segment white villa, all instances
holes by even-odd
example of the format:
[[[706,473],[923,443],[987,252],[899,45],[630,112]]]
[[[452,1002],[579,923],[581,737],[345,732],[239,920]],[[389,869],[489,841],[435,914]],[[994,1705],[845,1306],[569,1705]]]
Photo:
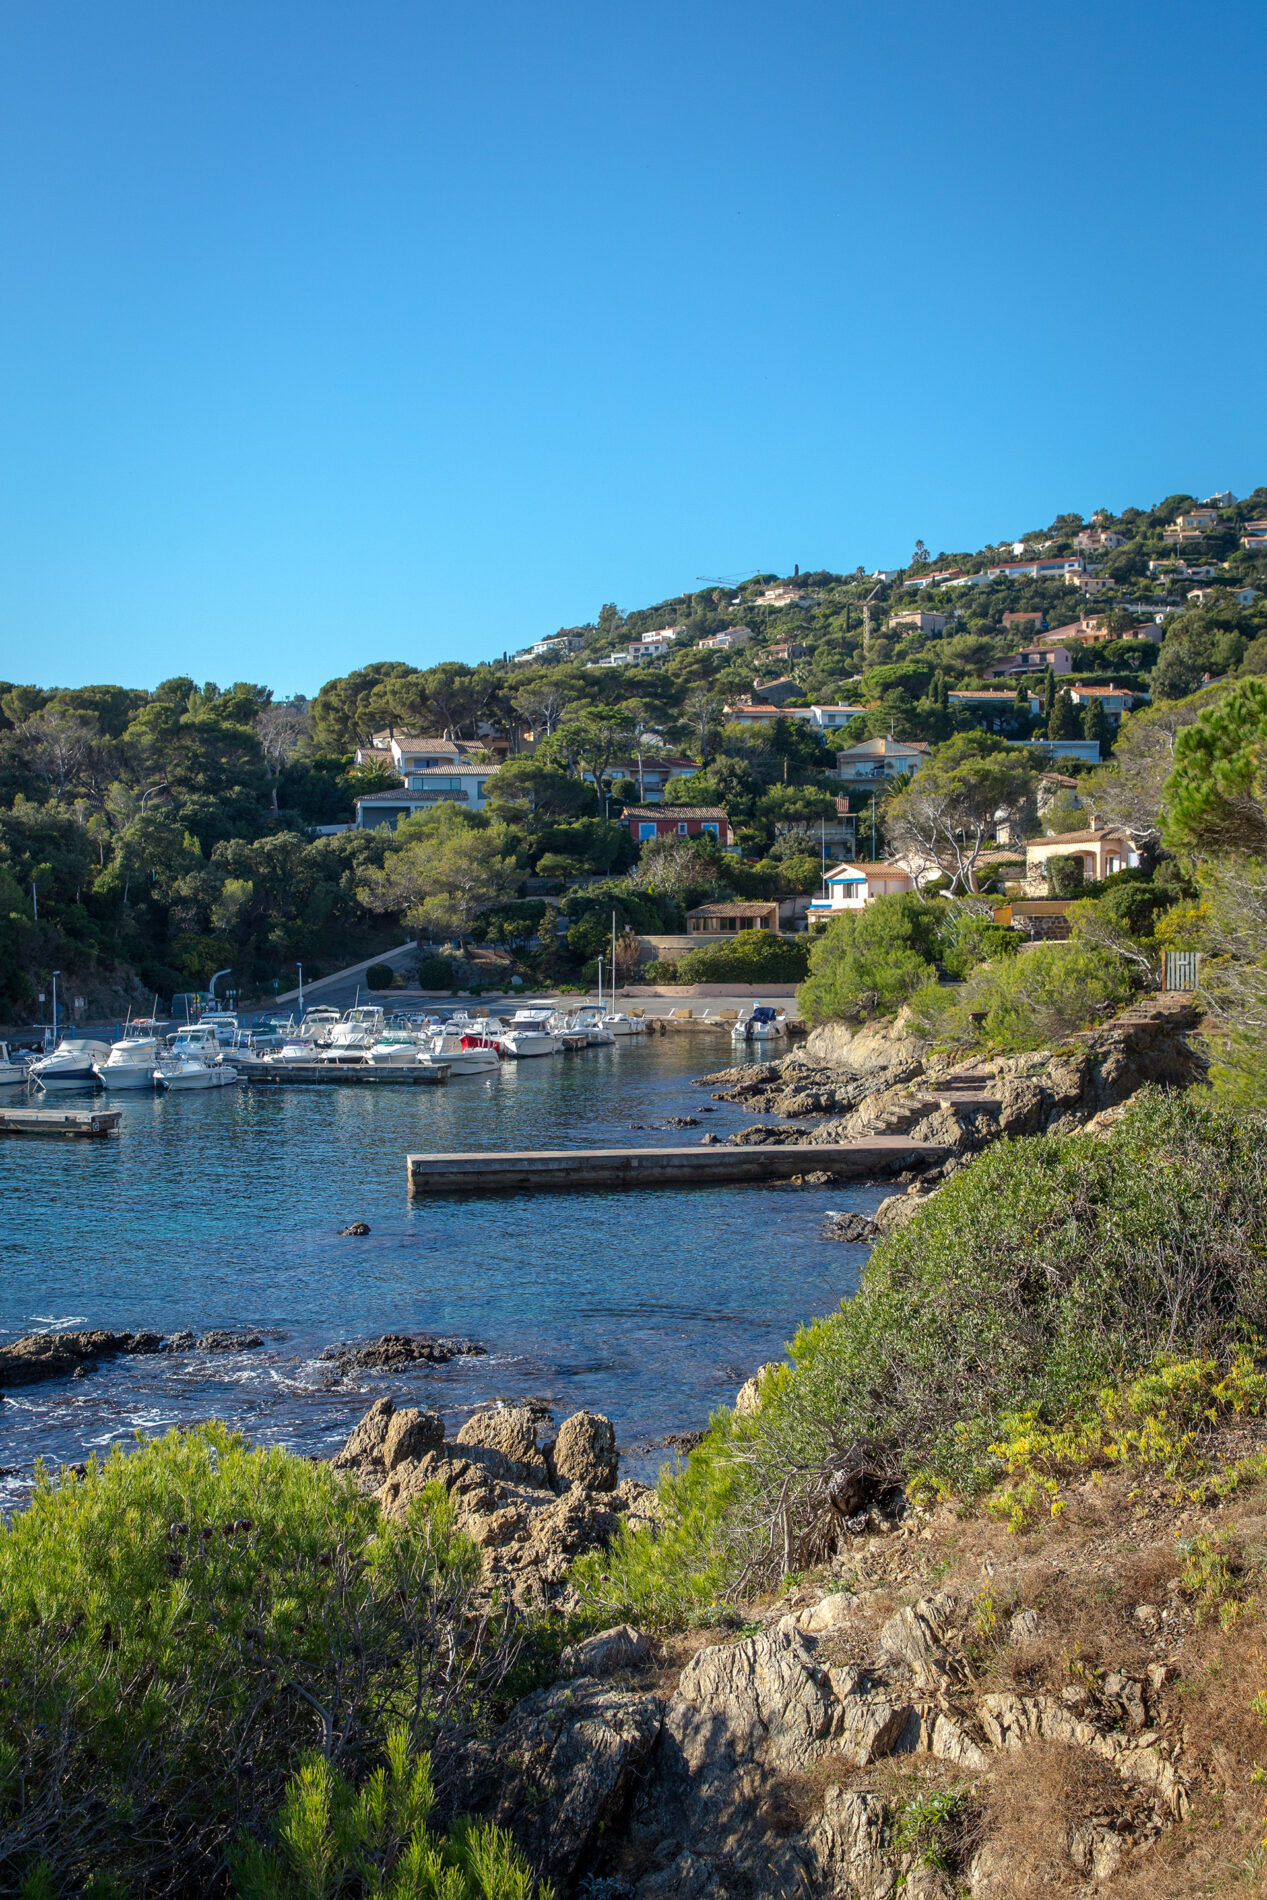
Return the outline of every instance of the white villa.
[[[882,861],[868,864],[842,862],[824,875],[826,895],[812,900],[807,913],[809,923],[822,922],[845,911],[859,911],[878,897],[911,892],[916,888],[914,880],[900,864]]]

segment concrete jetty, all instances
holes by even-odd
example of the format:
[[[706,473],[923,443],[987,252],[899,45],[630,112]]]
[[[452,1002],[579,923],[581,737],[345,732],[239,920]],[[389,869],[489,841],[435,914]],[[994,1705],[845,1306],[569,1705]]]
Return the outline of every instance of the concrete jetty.
[[[943,1158],[944,1148],[894,1135],[832,1145],[704,1146],[412,1154],[407,1156],[408,1192],[413,1196],[438,1194],[499,1195],[527,1192],[587,1191],[597,1189],[641,1189],[771,1182],[820,1171],[840,1178],[885,1175],[920,1161],[932,1163]]]

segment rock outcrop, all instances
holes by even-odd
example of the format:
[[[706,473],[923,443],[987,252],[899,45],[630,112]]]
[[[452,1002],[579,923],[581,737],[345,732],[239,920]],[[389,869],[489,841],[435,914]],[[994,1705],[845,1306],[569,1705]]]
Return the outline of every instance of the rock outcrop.
[[[85,1374],[92,1365],[105,1363],[119,1356],[200,1351],[225,1352],[255,1349],[264,1343],[263,1334],[215,1330],[198,1336],[191,1331],[163,1335],[153,1331],[114,1331],[95,1329],[82,1331],[50,1332],[24,1336],[0,1348],[0,1387],[22,1385],[47,1379]]]
[[[372,1405],[331,1461],[333,1468],[351,1473],[361,1490],[374,1496],[387,1517],[400,1517],[428,1487],[439,1482],[453,1499],[459,1527],[482,1549],[485,1593],[499,1587],[521,1606],[536,1608],[569,1601],[568,1568],[575,1556],[608,1543],[622,1522],[645,1524],[655,1521],[660,1504],[650,1487],[619,1478],[619,1460],[612,1423],[602,1415],[581,1411],[564,1420],[555,1439],[539,1443],[543,1415],[527,1407],[497,1406],[477,1411],[446,1444],[440,1415],[411,1408],[398,1411],[386,1395]]]
[[[818,1896],[825,1900],[894,1900],[899,1893],[935,1900],[965,1891],[984,1896],[1009,1894],[997,1856],[971,1827],[930,1855],[875,1766],[909,1758],[926,1774],[942,1764],[954,1789],[985,1788],[997,1765],[1037,1741],[1084,1753],[1121,1793],[1114,1809],[1077,1820],[1057,1847],[1073,1870],[1099,1881],[1189,1811],[1190,1790],[1155,1726],[1157,1684],[1111,1674],[1074,1709],[1052,1695],[980,1691],[972,1662],[974,1603],[947,1591],[897,1610],[864,1645],[863,1660],[840,1661],[842,1646],[859,1650],[859,1602],[840,1591],[739,1640],[704,1645],[686,1663],[671,1694],[645,1686],[648,1640],[627,1626],[604,1632],[564,1652],[561,1682],[524,1700],[500,1731],[449,1772],[445,1799],[508,1825],[537,1868],[568,1894],[584,1872],[637,1900],[722,1900],[741,1892]],[[818,1767],[833,1771],[801,1812],[788,1806],[789,1790],[812,1791]]]
[[[325,1349],[319,1356],[322,1361],[335,1363],[342,1372],[358,1369],[394,1369],[412,1364],[444,1364],[459,1356],[482,1356],[486,1349],[475,1341],[464,1338],[427,1335],[399,1335],[389,1334],[370,1341],[341,1343]]]

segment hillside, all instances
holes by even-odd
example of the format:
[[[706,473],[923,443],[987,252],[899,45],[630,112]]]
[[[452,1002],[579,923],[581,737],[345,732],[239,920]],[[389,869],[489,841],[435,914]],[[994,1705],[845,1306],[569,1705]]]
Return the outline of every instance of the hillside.
[[[623,612],[607,604],[594,619],[492,664],[375,662],[326,683],[312,702],[276,702],[266,684],[215,685],[177,676],[150,692],[114,684],[76,688],[0,683],[0,1016],[38,1021],[54,968],[86,1014],[115,1014],[199,984],[227,965],[240,992],[261,999],[290,984],[301,960],[310,976],[399,940],[400,924],[421,928],[424,912],[392,899],[397,837],[348,829],[357,797],[400,786],[384,733],[449,734],[467,761],[502,767],[489,789],[486,897],[466,916],[434,902],[424,934],[466,936],[478,911],[494,944],[530,948],[545,912],[540,893],[560,897],[570,956],[544,976],[579,977],[599,946],[586,940],[576,881],[628,872],[633,854],[615,819],[657,769],[669,800],[723,806],[736,832],[740,855],[660,890],[648,879],[622,890],[623,922],[632,932],[676,929],[687,898],[802,894],[818,887],[818,825],[842,810],[835,749],[882,734],[930,746],[982,730],[1001,740],[1086,741],[1103,756],[1113,744],[1119,709],[1180,699],[1208,680],[1267,673],[1267,488],[1239,501],[1173,495],[1149,510],[1059,516],[1045,528],[977,550],[917,554],[904,572],[763,574]],[[884,809],[864,799],[852,807],[857,850],[884,848]],[[1037,658],[1018,673],[1005,664],[1028,644]]]

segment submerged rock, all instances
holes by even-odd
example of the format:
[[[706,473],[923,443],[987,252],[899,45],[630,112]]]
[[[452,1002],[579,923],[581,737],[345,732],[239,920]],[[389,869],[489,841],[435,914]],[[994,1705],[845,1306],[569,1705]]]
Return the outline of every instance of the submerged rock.
[[[197,1339],[197,1349],[206,1352],[228,1352],[252,1349],[264,1344],[263,1336],[257,1333],[214,1330]]]
[[[165,1348],[162,1336],[152,1332],[119,1332],[95,1329],[91,1330],[27,1335],[0,1348],[0,1386],[11,1386],[71,1375],[96,1363],[121,1355],[157,1353]]]

